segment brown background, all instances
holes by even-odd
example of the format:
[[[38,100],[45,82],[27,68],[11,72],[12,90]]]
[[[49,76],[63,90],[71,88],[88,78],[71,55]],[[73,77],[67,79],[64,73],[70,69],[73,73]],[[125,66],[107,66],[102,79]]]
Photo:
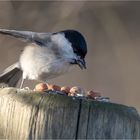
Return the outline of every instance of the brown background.
[[[55,79],[54,79],[49,82],[61,85],[78,85],[86,89],[94,89],[101,92],[103,96],[109,96],[112,102],[122,103],[131,106],[135,106],[140,112],[140,2],[88,2],[84,1],[74,2],[47,2],[43,1],[39,2],[26,2],[22,1],[20,2],[9,1],[5,2],[0,2],[0,27],[3,28],[23,30],[28,30],[42,32],[54,32],[65,29],[76,29],[82,32],[85,36],[88,43],[88,53],[86,58],[88,70],[82,71],[77,67],[71,72]],[[17,61],[20,53],[25,43],[22,42],[14,38],[0,35],[0,71],[4,70],[8,66]],[[31,82],[26,82],[25,86],[29,85]],[[29,86],[33,87],[33,83]]]

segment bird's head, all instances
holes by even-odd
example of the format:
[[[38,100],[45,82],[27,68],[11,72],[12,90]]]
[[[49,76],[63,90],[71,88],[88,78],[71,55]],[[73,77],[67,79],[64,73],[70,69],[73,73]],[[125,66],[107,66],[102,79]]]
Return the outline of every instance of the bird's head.
[[[72,49],[75,56],[75,58],[69,63],[73,64],[77,64],[81,69],[86,69],[86,66],[85,57],[87,53],[87,46],[84,36],[79,32],[75,30],[66,30],[58,32],[61,34],[61,33],[65,35],[64,36],[67,41],[70,45],[70,46]]]

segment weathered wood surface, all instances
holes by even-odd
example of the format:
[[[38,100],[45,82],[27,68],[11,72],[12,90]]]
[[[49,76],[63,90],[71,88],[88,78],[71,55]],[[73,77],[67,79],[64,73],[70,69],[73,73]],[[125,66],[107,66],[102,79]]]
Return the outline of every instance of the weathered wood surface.
[[[5,88],[0,90],[0,138],[3,139],[50,139],[48,138],[55,139],[83,139],[104,138],[108,139],[112,138],[121,139],[133,139],[140,138],[140,118],[135,109],[134,108],[116,104],[100,102],[88,100],[74,99],[70,97],[59,95],[49,94],[45,93],[45,94],[32,93],[28,92],[28,93],[23,91],[19,92],[13,88]]]

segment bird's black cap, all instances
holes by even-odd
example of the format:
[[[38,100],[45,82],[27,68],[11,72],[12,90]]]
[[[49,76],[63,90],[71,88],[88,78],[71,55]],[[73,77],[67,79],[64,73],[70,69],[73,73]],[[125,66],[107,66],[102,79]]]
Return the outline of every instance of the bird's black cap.
[[[75,53],[82,58],[85,58],[85,56],[87,53],[87,45],[85,39],[81,33],[75,30],[66,30],[58,32],[61,33],[61,32],[64,33],[65,36],[72,45],[74,52]]]

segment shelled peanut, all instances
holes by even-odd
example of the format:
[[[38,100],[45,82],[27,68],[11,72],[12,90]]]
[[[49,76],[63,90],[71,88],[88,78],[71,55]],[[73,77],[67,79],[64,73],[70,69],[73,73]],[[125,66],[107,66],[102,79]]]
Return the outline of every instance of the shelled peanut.
[[[90,90],[86,92],[81,87],[77,86],[71,87],[71,88],[67,86],[65,86],[59,87],[61,86],[45,83],[40,83],[36,85],[34,90],[37,91],[42,92],[48,90],[56,91],[60,91],[64,93],[69,96],[83,96],[89,99],[91,99],[95,100],[97,96],[98,97],[101,97],[101,94],[100,93],[93,90]]]
[[[86,97],[91,99],[95,99],[97,97],[101,97],[101,93],[91,90],[89,92],[88,90]]]
[[[49,84],[47,84],[48,90],[59,91],[60,91],[61,87],[57,85]]]
[[[83,95],[84,94],[84,90],[81,88],[77,86],[75,86],[71,88],[69,94],[69,96],[74,96]]]
[[[67,94],[67,96],[70,91],[70,87],[64,86],[62,88],[61,86],[61,91]]]
[[[41,92],[49,89],[48,88],[48,87],[46,83],[40,83],[36,85],[34,89],[34,91],[38,91]]]

